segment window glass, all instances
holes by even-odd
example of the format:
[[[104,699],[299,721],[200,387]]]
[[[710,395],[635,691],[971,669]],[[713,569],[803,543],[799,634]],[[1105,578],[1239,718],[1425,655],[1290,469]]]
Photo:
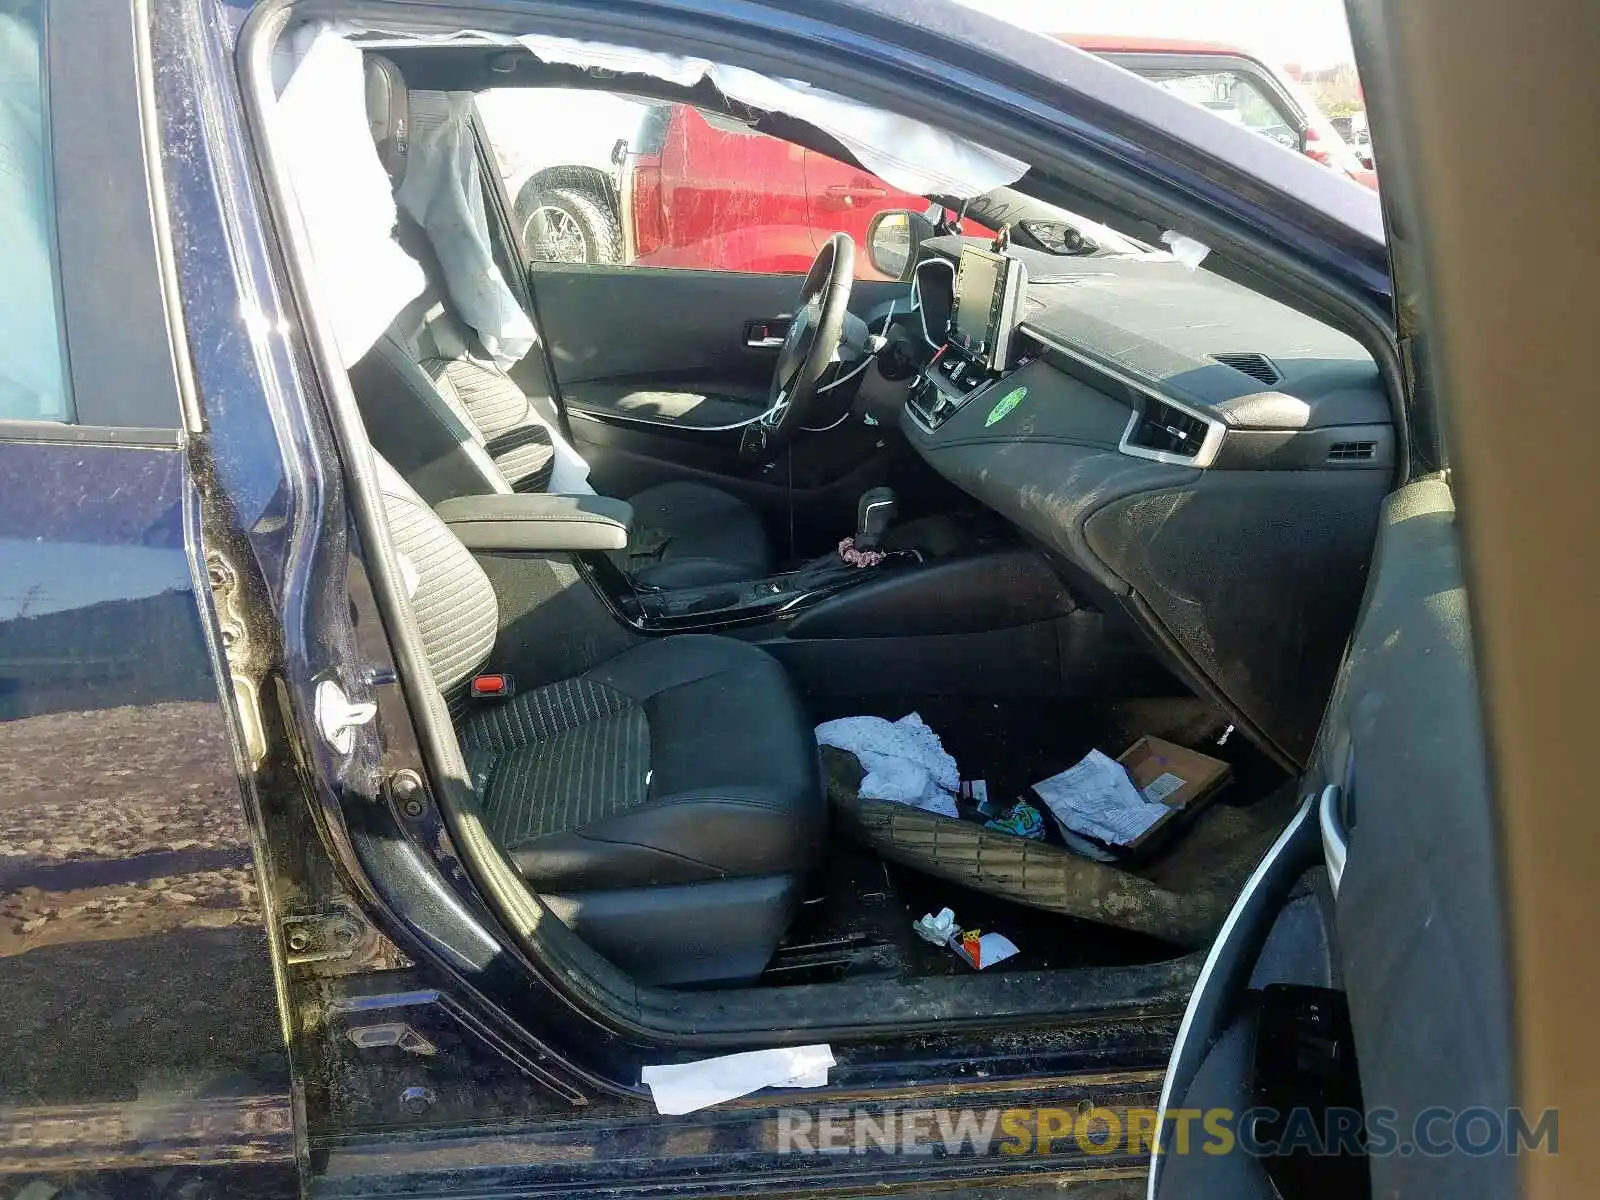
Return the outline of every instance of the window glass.
[[[1288,117],[1267,93],[1259,81],[1237,71],[1218,71],[1162,75],[1156,80],[1162,87],[1231,121],[1292,148],[1299,147],[1299,132]]]
[[[690,106],[575,89],[498,89],[479,94],[479,109],[510,195],[526,256],[531,261],[769,273],[804,273],[829,235],[843,231],[855,239],[857,278],[881,278],[868,261],[865,246],[869,222],[880,212],[892,209],[928,210],[928,200],[899,191],[868,172],[747,127],[737,120]]]
[[[43,58],[44,9],[39,0],[0,0],[0,419],[70,420],[72,416],[66,388],[57,283],[50,158],[46,133]]]

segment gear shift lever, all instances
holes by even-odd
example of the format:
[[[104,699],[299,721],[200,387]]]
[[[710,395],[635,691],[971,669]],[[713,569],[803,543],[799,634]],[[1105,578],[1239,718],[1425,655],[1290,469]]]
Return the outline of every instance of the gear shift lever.
[[[882,539],[896,517],[898,508],[896,493],[890,487],[877,487],[869,490],[862,495],[858,503],[858,516],[854,542],[855,548],[862,551],[878,550]]]

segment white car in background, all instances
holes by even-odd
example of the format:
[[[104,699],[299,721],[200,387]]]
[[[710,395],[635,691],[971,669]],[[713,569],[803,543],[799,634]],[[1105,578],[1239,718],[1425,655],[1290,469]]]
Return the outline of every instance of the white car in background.
[[[1375,191],[1379,182],[1370,162],[1370,146],[1364,160],[1341,138],[1308,91],[1283,68],[1241,47],[1203,41],[1097,34],[1058,33],[1050,35],[1133,72],[1221,117],[1300,153]]]
[[[522,240],[532,257],[545,261],[580,263],[621,262],[623,241],[618,214],[618,173],[622,155],[649,104],[598,91],[504,88],[479,93],[476,106],[495,149]]]

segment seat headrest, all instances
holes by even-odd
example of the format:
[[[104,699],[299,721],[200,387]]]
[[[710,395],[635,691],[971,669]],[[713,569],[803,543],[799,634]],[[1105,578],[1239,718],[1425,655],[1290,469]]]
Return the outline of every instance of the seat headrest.
[[[367,54],[365,58],[365,97],[370,130],[380,159],[394,186],[398,187],[404,176],[410,132],[409,95],[404,78],[395,63],[383,57]]]

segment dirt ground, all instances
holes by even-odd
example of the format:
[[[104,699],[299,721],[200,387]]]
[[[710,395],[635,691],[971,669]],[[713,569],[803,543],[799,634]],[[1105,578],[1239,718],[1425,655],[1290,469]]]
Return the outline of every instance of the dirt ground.
[[[181,928],[214,928],[262,922],[260,898],[231,750],[216,704],[182,702],[148,706],[36,716],[0,724],[0,957],[48,945],[141,936]]]

